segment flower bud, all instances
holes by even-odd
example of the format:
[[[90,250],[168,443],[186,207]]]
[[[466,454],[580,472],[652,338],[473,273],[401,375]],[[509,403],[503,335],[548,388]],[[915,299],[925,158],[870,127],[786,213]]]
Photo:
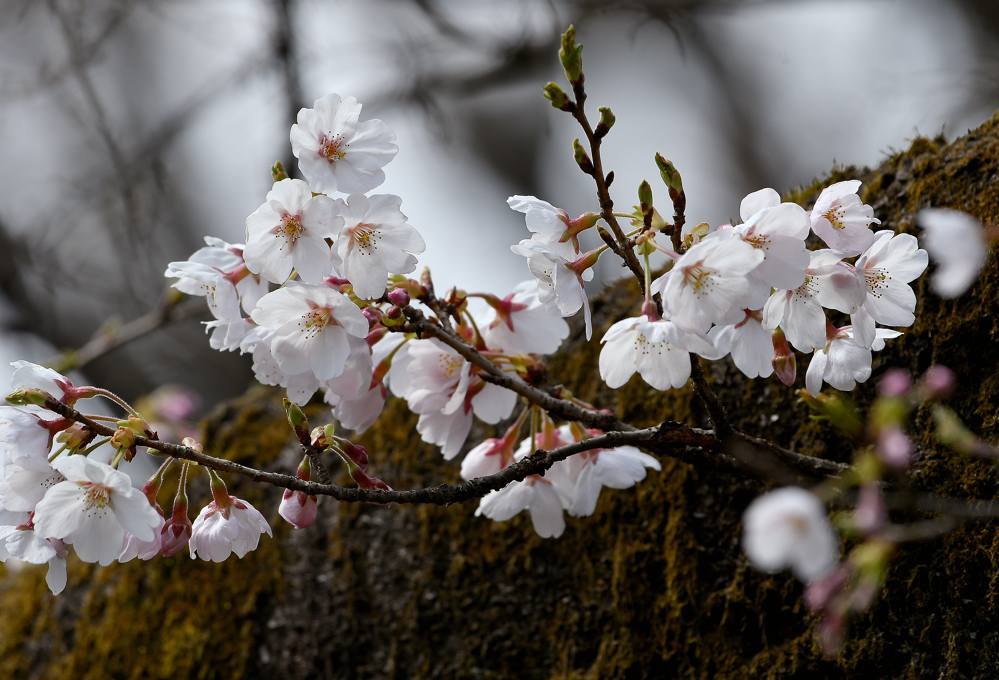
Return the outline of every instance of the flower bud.
[[[18,406],[34,405],[43,407],[48,399],[55,399],[43,390],[37,389],[23,388],[15,391],[6,396],[6,401],[11,404]]]
[[[880,429],[877,438],[877,452],[882,461],[890,467],[901,470],[907,468],[911,463],[913,452],[913,446],[911,441],[898,425]]]
[[[545,98],[550,101],[551,105],[555,108],[564,111],[572,111],[572,104],[568,97],[558,84],[550,82],[544,86],[543,93]]]
[[[172,513],[161,529],[161,555],[165,557],[171,557],[182,550],[187,546],[192,533],[192,524],[188,516],[187,498],[185,494],[181,500],[180,496],[175,500]]]
[[[809,584],[805,591],[805,602],[809,609],[814,612],[822,611],[828,607],[832,599],[842,591],[847,581],[849,571],[844,565],[840,565],[825,576]]]
[[[399,288],[395,288],[388,292],[387,297],[392,304],[398,307],[406,307],[410,302],[410,295],[405,289]]]
[[[316,497],[297,490],[285,489],[278,511],[280,516],[297,529],[307,528],[315,522],[318,510],[318,501]],[[308,456],[304,456],[296,471],[296,477],[308,482],[311,478],[311,462]]]
[[[617,119],[609,107],[599,107],[600,118],[599,122],[594,131],[595,136],[599,139],[605,136],[613,126]]]
[[[274,163],[271,169],[271,176],[273,182],[278,182],[284,179],[289,178],[281,160]]]
[[[922,377],[919,387],[922,394],[929,399],[945,399],[952,395],[956,385],[956,378],[954,372],[945,366],[937,364],[931,366]]]
[[[667,160],[661,154],[657,153],[655,157],[655,161],[660,172],[663,181],[671,191],[671,197],[673,192],[679,193],[683,192],[682,177],[671,161]]]
[[[367,320],[369,324],[369,328],[373,327],[379,323],[380,323],[382,314],[381,314],[380,310],[373,306],[367,306],[361,310],[362,314]]]
[[[878,384],[878,391],[880,395],[888,397],[902,397],[907,394],[912,385],[912,381],[909,372],[904,369],[894,368],[885,372]]]
[[[283,404],[289,424],[295,433],[298,440],[304,445],[308,445],[309,441],[309,423],[307,417],[298,405],[285,398]]]
[[[584,173],[591,175],[594,173],[594,167],[591,160],[580,142],[578,138],[573,140],[573,152],[574,158],[577,164]]]
[[[856,529],[866,534],[876,533],[882,529],[887,522],[887,512],[881,490],[877,484],[870,483],[860,486],[858,503],[853,515],[853,524]]]
[[[562,35],[561,40],[561,46],[559,52],[559,57],[567,79],[571,84],[576,85],[582,83],[583,79],[581,54],[582,50],[582,46],[576,43],[574,26],[570,25]]]
[[[793,385],[796,379],[796,356],[790,347],[782,330],[778,328],[773,331],[772,340],[774,351],[772,362],[775,374],[782,383],[787,386]]]

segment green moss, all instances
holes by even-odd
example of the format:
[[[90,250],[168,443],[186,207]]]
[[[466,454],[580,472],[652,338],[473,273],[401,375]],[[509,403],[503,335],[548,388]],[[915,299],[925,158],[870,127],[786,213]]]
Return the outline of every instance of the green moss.
[[[5,574],[0,582],[0,668],[11,676],[220,677],[252,675],[374,677],[554,677],[581,678],[666,677],[986,677],[999,668],[999,541],[994,525],[968,525],[937,542],[904,547],[893,564],[888,587],[871,612],[855,620],[841,657],[825,660],[813,640],[812,620],[801,604],[801,587],[786,573],[769,578],[748,568],[738,546],[740,513],[761,486],[746,477],[664,460],[662,469],[630,491],[605,491],[592,518],[572,519],[561,540],[537,539],[524,516],[500,525],[471,515],[473,507],[373,507],[322,502],[321,526],[301,533],[283,529],[243,561],[211,566],[180,558],[96,569],[73,562],[67,594],[50,598],[38,569]],[[842,168],[789,196],[807,206],[826,183],[858,176],[865,180],[865,195],[887,228],[911,231],[915,212],[929,204],[964,209],[991,223],[999,223],[999,116],[954,142],[920,138],[873,170]],[[962,381],[952,405],[984,436],[996,440],[999,373],[995,308],[999,271],[994,253],[979,283],[956,303],[939,301],[920,282],[918,323],[876,357],[874,376],[887,366],[905,366],[918,373],[935,361],[955,367]],[[793,393],[771,380],[746,381],[727,362],[715,362],[709,373],[742,428],[781,440],[804,452],[848,461],[850,444],[809,420]],[[651,394],[638,380],[615,392],[602,385],[593,369],[599,348],[576,334],[549,372],[582,399],[614,405],[620,415],[642,424],[668,418],[703,425],[705,415],[687,390]],[[216,411],[204,426],[207,449],[238,460],[293,470],[294,450],[282,455],[288,432],[274,394],[257,391]],[[391,403],[378,427],[365,436],[376,472],[400,488],[457,479],[457,468],[419,440],[403,404]],[[924,436],[914,483],[941,492],[995,498],[998,477],[993,467],[957,459]],[[594,300],[595,335],[637,306],[638,289],[625,283]],[[275,491],[238,484],[238,489],[273,514],[279,495]],[[860,405],[871,399],[873,380],[855,394]]]

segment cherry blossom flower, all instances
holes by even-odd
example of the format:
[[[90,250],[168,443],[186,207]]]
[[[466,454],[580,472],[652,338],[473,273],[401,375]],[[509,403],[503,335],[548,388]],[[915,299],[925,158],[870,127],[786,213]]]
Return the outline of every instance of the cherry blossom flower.
[[[566,460],[566,465],[569,469],[569,477],[573,482],[571,488],[567,489],[565,495],[569,502],[567,509],[570,515],[578,517],[592,515],[595,510],[602,488],[628,489],[646,477],[646,467],[658,471],[662,468],[656,459],[632,446],[622,446],[609,449],[594,449],[577,454]]]
[[[368,197],[361,194],[352,194],[345,200],[337,199],[336,211],[342,222],[334,246],[335,268],[350,281],[357,296],[366,299],[378,298],[384,293],[388,274],[406,274],[414,271],[417,261],[416,255],[426,250],[424,240],[400,210],[401,200],[398,196],[383,194]]]
[[[25,361],[14,361],[9,365],[14,369],[10,378],[10,387],[12,392],[23,390],[40,390],[53,396],[65,403],[71,405],[79,399],[90,395],[78,388],[65,376],[49,368]]]
[[[350,336],[364,338],[368,331],[368,322],[354,303],[338,291],[329,286],[291,283],[264,296],[253,311],[252,318],[263,330],[271,333],[268,339],[271,352],[282,371],[290,375],[300,374],[310,370],[319,381],[332,379],[343,372],[350,352]]]
[[[530,409],[525,408],[517,419],[507,430],[501,438],[488,438],[470,450],[465,456],[461,464],[460,477],[467,480],[497,473],[511,464],[514,459],[520,433],[525,422],[530,413]],[[524,444],[529,442],[525,439]]]
[[[775,290],[763,307],[763,324],[765,328],[772,330],[780,326],[793,346],[800,351],[809,352],[825,344],[826,319],[823,307],[835,309],[844,313],[855,313],[864,300],[866,292],[863,282],[858,279],[851,266],[843,262],[838,254],[828,249],[810,252],[810,260],[803,283],[795,289]]]
[[[501,299],[494,296],[483,296],[490,306],[491,314],[485,318],[482,327],[483,339],[488,347],[510,354],[550,354],[556,351],[569,333],[568,324],[564,321],[555,305],[541,300],[537,286],[532,282],[525,282],[518,285],[513,293]]]
[[[749,378],[766,378],[774,372],[773,359],[774,355],[772,333],[763,327],[761,311],[746,309],[744,313],[744,317],[740,322],[726,326],[715,326],[708,334],[708,338],[715,347],[716,353],[711,358],[720,358],[730,354],[737,368]]]
[[[761,283],[762,295],[764,300],[771,287],[789,289],[801,286],[809,260],[809,255],[804,243],[810,229],[809,219],[803,208],[794,203],[781,203],[779,195],[772,189],[764,189],[747,196],[743,199],[740,211],[744,223],[731,229],[745,242],[764,253],[764,259],[751,274],[751,278]]]
[[[825,188],[819,196],[811,212],[811,228],[826,244],[829,248],[845,256],[857,255],[867,249],[874,241],[874,235],[868,227],[872,224],[880,224],[880,220],[874,217],[873,207],[863,203],[857,193],[862,183],[858,180],[849,180],[836,183]]]
[[[586,333],[586,339],[590,339],[592,335],[592,323],[588,299],[583,283],[592,279],[593,275],[592,267],[598,256],[595,251],[583,255],[573,261],[574,251],[568,244],[548,243],[533,239],[526,239],[511,247],[512,252],[527,258],[528,268],[537,280],[538,299],[543,303],[554,302],[563,317],[570,317],[583,310]]]
[[[105,567],[121,554],[126,530],[141,541],[149,541],[162,522],[162,518],[140,490],[134,488],[128,476],[107,465],[79,455],[57,458],[52,466],[67,479],[51,487],[35,508],[34,522],[36,532],[44,538],[59,539],[73,546],[80,559],[86,562],[97,562]]]
[[[47,564],[46,583],[53,595],[58,595],[64,590],[67,580],[66,556],[68,551],[64,543],[58,540],[48,540],[41,537],[35,532],[31,517],[26,515],[15,524],[0,527],[0,562],[12,558],[32,564]]]
[[[445,459],[450,459],[457,455],[471,427],[473,413],[488,423],[496,423],[509,415],[516,402],[516,395],[508,390],[482,381],[472,370],[471,365],[449,347],[435,340],[418,340],[407,343],[405,355],[397,368],[394,364],[390,375],[392,392],[407,400],[410,410],[419,415],[417,430],[425,441],[440,446]]]
[[[239,310],[240,305],[249,314],[261,296],[267,292],[268,283],[247,268],[243,258],[244,244],[231,244],[215,237],[205,236],[206,246],[194,252],[188,260],[169,263],[165,272],[165,277],[178,279],[171,286],[184,293],[193,296],[205,297],[211,312],[216,319],[238,321],[241,317]]]
[[[405,338],[400,334],[387,334],[375,342],[370,351],[369,366],[363,382],[358,382],[351,386],[344,385],[341,379],[327,383],[327,388],[324,393],[325,400],[333,409],[333,414],[343,427],[358,433],[364,432],[377,420],[383,409],[387,395],[386,378],[394,364],[393,360],[399,350],[405,346]],[[369,335],[369,343],[373,336]]]
[[[909,234],[896,234],[892,231],[884,230],[876,233],[874,242],[856,261],[854,265],[856,276],[863,282],[866,289],[866,297],[861,307],[851,315],[852,324],[858,341],[868,346],[874,342],[876,323],[891,326],[908,326],[913,323],[916,297],[908,283],[918,277],[927,268],[928,258],[926,251],[919,248],[917,239]]]
[[[188,545],[191,559],[197,558],[218,563],[225,561],[232,553],[241,559],[249,552],[257,548],[261,534],[273,535],[265,518],[250,503],[228,494],[220,479],[212,472],[212,486],[213,500],[203,508],[194,522]]]
[[[599,359],[599,369],[601,377],[608,386],[615,389],[625,384],[635,372],[639,373],[644,381],[657,390],[682,387],[690,377],[690,352],[713,354],[714,348],[706,338],[695,332],[682,328],[670,320],[650,320],[643,315],[621,320],[612,325],[601,340],[603,344]]]
[[[872,364],[872,350],[877,351],[883,349],[886,339],[897,337],[902,334],[895,330],[876,328],[875,341],[870,349],[856,339],[852,327],[835,328],[830,325],[828,332],[829,339],[823,348],[816,349],[809,363],[806,373],[806,387],[810,394],[817,397],[824,381],[834,388],[843,391],[852,391],[857,383],[863,383],[870,377]]]
[[[825,513],[822,503],[814,494],[798,487],[785,487],[760,496],[747,508],[743,518],[743,547],[749,559],[756,568],[769,573],[774,573],[789,567],[797,577],[807,583],[814,582],[832,571],[838,562],[838,541]]]
[[[385,176],[382,168],[395,157],[398,151],[395,134],[379,119],[359,121],[362,105],[353,97],[341,97],[336,94],[329,94],[315,101],[311,109],[303,108],[298,112],[297,123],[291,127],[290,136],[292,151],[304,176],[316,191],[325,193],[340,192],[345,194],[370,191],[385,181]]]
[[[557,538],[564,532],[565,524],[562,500],[552,481],[543,476],[533,475],[523,480],[511,483],[502,489],[492,491],[482,498],[475,514],[487,517],[498,522],[507,521],[524,510],[529,511],[534,530],[542,538]]]
[[[325,239],[337,233],[342,220],[336,214],[334,200],[322,195],[314,196],[307,182],[296,179],[284,179],[275,183],[267,195],[265,202],[246,218],[247,243],[244,254],[247,265],[251,271],[274,283],[285,283],[294,268],[303,282],[319,283],[333,271],[333,256]]]
[[[596,224],[598,217],[595,213],[585,213],[576,218],[570,218],[566,211],[533,196],[517,196],[508,197],[507,204],[514,210],[524,214],[528,230],[532,232],[534,240],[550,243],[562,243],[571,242],[575,252],[579,252],[578,235]]]
[[[254,327],[251,321],[245,318],[241,318],[234,320],[226,320],[218,319],[208,322],[204,322],[206,332],[209,336],[209,346],[216,351],[234,351],[241,348],[247,337]]]
[[[937,266],[931,280],[931,286],[936,294],[947,299],[959,297],[971,287],[985,264],[988,256],[988,249],[982,224],[969,214],[957,210],[942,208],[927,208],[918,213],[917,222],[923,229],[922,242]]]
[[[669,271],[652,282],[652,292],[661,294],[673,322],[685,328],[706,332],[712,323],[724,323],[733,312],[744,308],[749,289],[748,276],[764,259],[764,252],[739,239],[718,235],[703,240],[686,251],[673,265]]]
[[[45,470],[49,469],[48,458],[51,448],[54,429],[67,427],[70,423],[62,420],[44,420],[37,414],[24,409],[7,406],[0,406],[0,468],[4,464],[14,464],[27,468]]]
[[[46,494],[50,488],[64,481],[65,477],[46,462],[42,465],[22,459],[19,463],[7,464],[3,472],[3,478],[0,482],[0,508],[16,512],[33,512],[38,504]]]
[[[159,526],[153,528],[154,532],[151,538],[144,541],[139,539],[129,532],[125,533],[124,542],[117,560],[123,563],[137,558],[144,561],[149,560],[161,554],[163,542],[162,532],[165,524],[164,519],[160,515]]]

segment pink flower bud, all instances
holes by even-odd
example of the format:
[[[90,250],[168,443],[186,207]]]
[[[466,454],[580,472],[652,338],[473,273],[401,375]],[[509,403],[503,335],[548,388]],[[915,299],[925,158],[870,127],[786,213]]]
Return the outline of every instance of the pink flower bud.
[[[318,505],[317,498],[300,491],[294,491],[290,489],[285,489],[278,511],[280,516],[297,529],[307,528],[315,522],[318,511]]]
[[[885,464],[897,469],[906,469],[911,462],[913,451],[913,446],[911,441],[899,427],[888,427],[881,430],[878,435],[877,450],[879,456]]]
[[[789,386],[793,385],[796,379],[796,356],[790,347],[782,330],[779,328],[773,332],[772,341],[774,352],[772,363],[775,373],[778,378],[784,385]]]
[[[363,471],[367,471],[369,458],[365,447],[348,441],[343,443],[341,447],[345,455]]]
[[[388,292],[387,297],[392,304],[401,307],[406,307],[410,302],[410,295],[405,289],[399,288],[395,288]]]
[[[398,307],[393,306],[386,312],[385,316],[390,319],[398,319],[402,317],[402,310]]]
[[[901,397],[906,395],[911,388],[912,382],[909,372],[903,369],[895,368],[887,371],[882,377],[878,384],[878,390],[880,395],[888,397]]]
[[[170,557],[178,553],[187,546],[192,533],[192,524],[187,514],[186,498],[183,504],[175,504],[173,513],[161,529],[161,556]]]
[[[369,322],[369,327],[372,327],[379,323],[381,319],[381,312],[377,308],[368,306],[361,310],[362,314]]]
[[[936,399],[946,399],[952,394],[956,386],[956,378],[953,372],[945,366],[941,365],[932,365],[923,376],[920,385],[927,398]]]
[[[849,572],[848,568],[844,565],[840,565],[825,576],[809,584],[804,595],[806,604],[811,611],[816,612],[825,610],[829,605],[832,599],[841,592],[846,584]]]
[[[860,487],[858,504],[853,516],[853,522],[856,528],[866,534],[874,533],[882,529],[887,521],[887,513],[880,489],[876,484],[865,484]]]

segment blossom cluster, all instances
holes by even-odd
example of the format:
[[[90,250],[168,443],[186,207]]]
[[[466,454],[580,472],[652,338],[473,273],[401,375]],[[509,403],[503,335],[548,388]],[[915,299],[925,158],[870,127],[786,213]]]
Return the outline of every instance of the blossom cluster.
[[[120,423],[113,437],[99,438],[95,432],[69,419],[55,416],[40,405],[47,395],[69,406],[105,393],[95,388],[74,386],[68,378],[50,369],[26,362],[13,362],[11,405],[0,406],[0,562],[12,558],[30,563],[48,565],[47,583],[53,594],[61,593],[67,582],[66,557],[72,550],[81,561],[102,564],[173,555],[188,546],[191,557],[221,561],[233,553],[240,557],[257,546],[261,533],[272,533],[262,515],[248,503],[225,493],[221,480],[213,483],[214,500],[204,508],[192,525],[187,515],[186,470],[182,473],[172,514],[166,515],[156,502],[165,467],[145,485],[139,486],[118,465],[136,455],[134,435],[154,436],[136,415]]]
[[[910,284],[928,265],[927,255],[913,235],[869,228],[880,222],[858,196],[861,182],[854,180],[835,183],[822,191],[810,212],[795,203],[783,202],[774,189],[762,189],[743,198],[740,208],[741,223],[691,229],[684,236],[689,246],[681,253],[650,238],[646,243],[667,254],[672,266],[650,283],[646,296],[660,295],[662,312],[649,303],[641,315],[616,322],[604,336],[600,362],[600,374],[610,387],[621,387],[635,371],[656,390],[682,386],[690,377],[690,353],[714,360],[730,355],[737,368],[750,379],[774,374],[787,384],[794,383],[796,362],[787,345],[812,356],[806,375],[806,388],[816,395],[824,382],[839,390],[850,390],[871,376],[872,352],[884,348],[884,341],[901,333],[878,325],[904,327],[913,324],[916,298]],[[849,316],[849,324],[835,325],[828,316],[827,310]],[[810,250],[806,242],[812,234],[827,247]]]

